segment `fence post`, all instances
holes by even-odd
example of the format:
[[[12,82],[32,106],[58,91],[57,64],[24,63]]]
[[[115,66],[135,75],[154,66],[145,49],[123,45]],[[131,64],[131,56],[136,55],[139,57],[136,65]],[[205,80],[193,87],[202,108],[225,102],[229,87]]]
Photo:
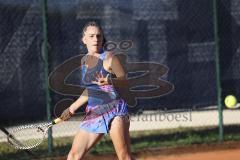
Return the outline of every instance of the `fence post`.
[[[47,21],[47,0],[42,0],[42,9],[43,27],[43,50],[44,64],[45,82],[45,87],[46,105],[47,117],[47,121],[51,121],[51,110],[50,105],[51,101],[49,88],[48,81],[49,66],[48,59],[48,38]],[[52,151],[53,145],[52,130],[51,127],[48,131],[48,152],[51,153]]]
[[[213,16],[214,28],[214,32],[215,50],[215,58],[216,76],[217,94],[217,103],[218,107],[219,125],[219,140],[221,143],[224,139],[223,140],[224,135],[223,126],[223,115],[222,110],[223,112],[222,106],[222,102],[221,104],[222,98],[222,94],[220,73],[220,69],[219,54],[219,45],[218,28],[218,12],[217,8],[218,4],[218,0],[213,0]]]

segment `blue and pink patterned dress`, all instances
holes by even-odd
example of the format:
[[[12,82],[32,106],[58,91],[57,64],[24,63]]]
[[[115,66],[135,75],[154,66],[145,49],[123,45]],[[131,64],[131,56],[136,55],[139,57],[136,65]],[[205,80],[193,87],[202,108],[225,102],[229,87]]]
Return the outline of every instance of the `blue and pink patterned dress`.
[[[86,111],[86,115],[80,125],[80,128],[85,130],[89,132],[98,133],[108,133],[110,128],[110,124],[114,117],[119,116],[124,116],[128,115],[128,111],[127,106],[123,99],[120,98],[113,85],[109,85],[99,86],[95,84],[92,83],[96,76],[96,72],[101,73],[105,78],[109,73],[109,77],[110,79],[113,75],[104,69],[103,64],[103,62],[106,57],[107,53],[103,51],[101,54],[99,59],[95,67],[89,68],[88,69],[84,63],[81,67],[82,71],[82,84],[87,88],[88,92],[88,104],[85,111]],[[87,57],[89,56],[84,56]]]

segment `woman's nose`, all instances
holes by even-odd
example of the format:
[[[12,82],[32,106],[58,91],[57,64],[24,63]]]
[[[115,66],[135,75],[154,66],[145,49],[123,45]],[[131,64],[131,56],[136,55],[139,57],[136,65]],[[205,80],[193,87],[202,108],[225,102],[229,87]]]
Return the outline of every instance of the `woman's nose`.
[[[98,41],[99,40],[97,36],[94,36],[94,41]]]

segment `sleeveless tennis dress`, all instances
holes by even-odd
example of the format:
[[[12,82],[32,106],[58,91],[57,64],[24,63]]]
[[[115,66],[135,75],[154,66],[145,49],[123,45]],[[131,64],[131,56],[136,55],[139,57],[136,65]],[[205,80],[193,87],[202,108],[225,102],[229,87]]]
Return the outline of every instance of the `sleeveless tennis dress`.
[[[95,67],[89,68],[86,67],[85,63],[81,66],[82,72],[82,85],[83,85],[87,88],[88,92],[88,104],[85,110],[86,114],[85,118],[83,120],[80,125],[80,128],[85,130],[89,132],[98,133],[108,133],[110,128],[110,124],[114,117],[117,116],[124,116],[128,115],[128,111],[127,106],[123,99],[120,98],[113,85],[107,85],[99,86],[95,84],[92,83],[96,76],[96,72],[101,73],[105,78],[108,74],[111,79],[113,75],[104,69],[103,64],[103,62],[106,57],[106,52],[101,53],[101,55]],[[86,58],[88,57],[87,55]]]

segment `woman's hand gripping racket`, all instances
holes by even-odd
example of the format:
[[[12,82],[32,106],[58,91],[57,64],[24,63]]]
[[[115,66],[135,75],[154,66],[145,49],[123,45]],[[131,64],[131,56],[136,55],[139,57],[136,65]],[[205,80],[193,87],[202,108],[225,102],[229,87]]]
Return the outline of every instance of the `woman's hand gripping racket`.
[[[36,147],[42,143],[43,141],[44,140],[49,128],[56,124],[60,123],[62,121],[69,120],[67,119],[71,118],[72,114],[69,110],[69,108],[67,108],[62,114],[60,117],[48,123],[36,124],[21,126],[16,128],[11,131],[7,138],[8,142],[12,145],[17,149],[31,149]]]

